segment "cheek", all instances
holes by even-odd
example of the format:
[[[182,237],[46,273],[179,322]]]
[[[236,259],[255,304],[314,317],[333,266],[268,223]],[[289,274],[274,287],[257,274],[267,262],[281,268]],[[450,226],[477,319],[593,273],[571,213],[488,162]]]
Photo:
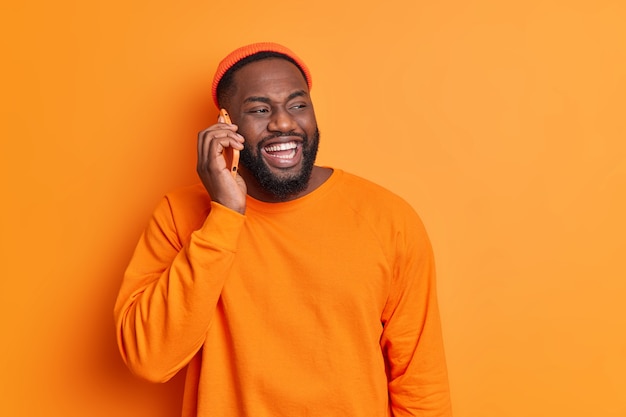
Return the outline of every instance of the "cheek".
[[[302,129],[307,132],[307,133],[310,137],[315,131],[317,127],[316,119],[314,114],[312,114],[304,117],[302,117],[298,119],[298,123],[301,128]]]
[[[255,146],[262,139],[265,132],[265,128],[259,123],[254,124],[254,123],[245,122],[238,125],[238,130],[237,132],[243,136],[245,140],[245,144],[249,146]]]

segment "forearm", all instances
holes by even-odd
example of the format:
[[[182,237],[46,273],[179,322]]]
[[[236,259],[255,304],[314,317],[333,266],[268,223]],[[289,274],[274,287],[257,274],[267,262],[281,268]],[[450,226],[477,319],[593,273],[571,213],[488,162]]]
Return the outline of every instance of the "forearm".
[[[146,233],[139,244],[125,276],[115,309],[119,348],[125,362],[135,374],[152,381],[161,382],[169,379],[185,366],[203,344],[207,330],[210,325],[224,282],[228,275],[235,255],[236,240],[243,221],[243,216],[224,213],[225,208],[218,208],[218,213],[211,213],[200,230],[193,232],[188,242],[177,252],[163,245],[163,239],[156,239],[157,233]],[[173,258],[166,266],[162,252],[173,252]]]
[[[408,228],[406,239],[400,239],[394,282],[384,318],[384,327],[381,345],[387,364],[388,387],[392,416],[448,417],[452,415],[451,410],[447,371],[436,288],[434,257],[427,236],[420,224]]]
[[[437,317],[429,317],[419,337],[419,341],[413,352],[406,352],[404,366],[396,366],[390,369],[388,386],[392,416],[397,417],[419,416],[424,417],[452,417],[447,369],[438,312],[432,310],[429,314]]]

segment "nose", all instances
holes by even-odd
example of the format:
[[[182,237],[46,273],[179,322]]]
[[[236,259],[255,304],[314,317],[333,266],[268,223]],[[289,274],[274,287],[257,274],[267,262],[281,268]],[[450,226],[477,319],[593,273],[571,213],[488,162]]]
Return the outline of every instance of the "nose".
[[[280,132],[284,133],[293,131],[296,127],[296,123],[294,117],[285,109],[279,108],[274,110],[271,116],[270,120],[268,124],[268,130],[272,132]]]

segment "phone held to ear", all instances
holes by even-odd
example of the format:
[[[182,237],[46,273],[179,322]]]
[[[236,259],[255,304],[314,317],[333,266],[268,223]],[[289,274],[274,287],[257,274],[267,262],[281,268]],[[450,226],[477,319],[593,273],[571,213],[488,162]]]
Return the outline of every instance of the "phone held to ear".
[[[231,147],[227,147],[224,152],[224,156],[226,160],[226,163],[230,170],[235,179],[237,175],[238,164],[240,151]],[[220,115],[224,120],[225,123],[232,124],[228,112],[224,109],[220,109]]]

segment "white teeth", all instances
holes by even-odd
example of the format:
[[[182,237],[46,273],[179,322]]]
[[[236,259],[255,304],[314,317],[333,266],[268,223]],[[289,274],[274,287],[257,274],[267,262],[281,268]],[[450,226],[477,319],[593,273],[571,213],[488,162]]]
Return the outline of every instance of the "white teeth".
[[[289,159],[293,158],[296,154],[296,152],[294,148],[289,154],[285,155],[272,155],[273,157],[281,159]]]
[[[294,142],[290,142],[286,143],[282,143],[266,146],[265,149],[268,152],[276,152],[289,150],[297,148],[297,144]]]

